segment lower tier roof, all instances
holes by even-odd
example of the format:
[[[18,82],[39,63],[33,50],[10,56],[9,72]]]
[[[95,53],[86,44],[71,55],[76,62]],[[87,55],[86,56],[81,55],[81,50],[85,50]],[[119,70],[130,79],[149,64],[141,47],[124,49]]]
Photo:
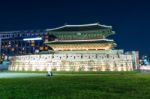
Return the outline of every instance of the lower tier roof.
[[[77,44],[84,43],[114,43],[114,40],[106,39],[92,39],[88,40],[58,40],[46,42],[44,43],[49,44],[74,44],[79,43]]]

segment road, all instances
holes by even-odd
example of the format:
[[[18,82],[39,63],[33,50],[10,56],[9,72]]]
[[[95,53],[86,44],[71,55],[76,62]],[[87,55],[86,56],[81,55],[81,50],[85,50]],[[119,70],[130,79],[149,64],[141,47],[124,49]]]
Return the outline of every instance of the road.
[[[20,73],[6,72],[0,72],[0,78],[17,78],[30,77],[37,77],[40,76],[38,77],[42,76],[46,76],[46,73]]]

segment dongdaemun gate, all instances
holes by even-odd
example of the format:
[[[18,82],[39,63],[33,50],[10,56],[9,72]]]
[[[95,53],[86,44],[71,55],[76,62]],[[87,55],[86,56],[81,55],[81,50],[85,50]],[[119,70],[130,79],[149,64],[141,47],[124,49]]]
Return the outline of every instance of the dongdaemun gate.
[[[56,71],[131,71],[138,68],[139,63],[138,62],[138,52],[136,51],[124,52],[124,50],[120,49],[115,49],[117,45],[115,41],[112,39],[108,39],[110,38],[109,36],[113,35],[116,33],[112,30],[112,26],[110,26],[102,25],[98,23],[93,23],[95,24],[72,25],[65,25],[60,27],[49,29],[45,29],[43,35],[37,37],[35,37],[39,39],[32,39],[32,40],[28,37],[27,41],[39,42],[37,41],[40,40],[44,40],[43,44],[48,47],[44,54],[43,51],[37,50],[36,48],[35,53],[15,55],[11,57],[11,63],[9,67],[9,70],[22,71],[45,71],[49,70]],[[44,38],[45,36],[46,34],[46,39]],[[50,38],[52,39],[47,39]]]

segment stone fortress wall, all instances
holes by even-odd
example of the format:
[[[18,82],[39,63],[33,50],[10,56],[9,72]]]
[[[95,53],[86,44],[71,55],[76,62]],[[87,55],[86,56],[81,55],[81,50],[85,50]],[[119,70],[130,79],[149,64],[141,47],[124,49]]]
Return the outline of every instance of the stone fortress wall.
[[[136,64],[135,56],[131,54],[115,53],[56,53],[54,54],[49,54],[35,55],[31,55],[17,56],[13,57],[11,63],[9,67],[9,70],[14,71],[46,71],[50,70],[61,71],[132,71],[134,68]]]

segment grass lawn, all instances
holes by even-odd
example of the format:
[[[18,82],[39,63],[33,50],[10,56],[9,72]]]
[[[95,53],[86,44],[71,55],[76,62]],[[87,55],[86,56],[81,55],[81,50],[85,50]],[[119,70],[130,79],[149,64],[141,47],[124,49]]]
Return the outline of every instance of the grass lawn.
[[[40,77],[35,77],[15,78],[1,78],[0,81],[0,99],[150,99],[150,74],[134,73],[82,73],[68,73],[64,74],[59,73],[55,75],[55,72],[53,77],[45,77],[47,76]]]

